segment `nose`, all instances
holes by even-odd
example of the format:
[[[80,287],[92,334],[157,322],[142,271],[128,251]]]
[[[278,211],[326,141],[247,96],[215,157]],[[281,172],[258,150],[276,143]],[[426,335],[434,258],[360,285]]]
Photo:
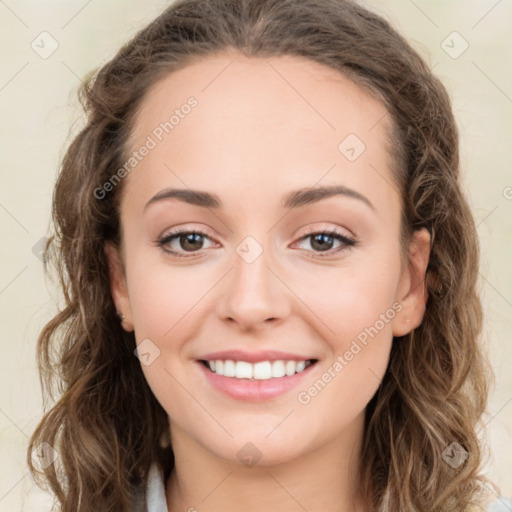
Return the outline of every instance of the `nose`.
[[[289,315],[291,307],[290,302],[289,289],[283,281],[271,260],[267,255],[268,251],[264,250],[253,262],[235,253],[233,257],[233,267],[224,280],[224,285],[219,294],[217,309],[217,313],[220,319],[237,323],[242,330],[256,330],[270,323],[277,323]]]

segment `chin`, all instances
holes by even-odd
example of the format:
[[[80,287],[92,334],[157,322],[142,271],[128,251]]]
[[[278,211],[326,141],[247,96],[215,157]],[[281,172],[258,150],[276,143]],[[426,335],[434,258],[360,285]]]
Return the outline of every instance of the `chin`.
[[[226,440],[226,442],[221,444],[215,443],[214,447],[213,445],[207,442],[203,445],[212,453],[216,456],[225,460],[232,464],[236,464],[250,468],[261,466],[269,466],[283,464],[295,459],[305,454],[309,451],[308,447],[305,443],[304,439],[296,440],[292,437],[288,436],[279,436],[275,431],[268,437],[268,430],[263,433],[255,431],[253,436],[248,430],[242,435],[235,435],[234,439]]]

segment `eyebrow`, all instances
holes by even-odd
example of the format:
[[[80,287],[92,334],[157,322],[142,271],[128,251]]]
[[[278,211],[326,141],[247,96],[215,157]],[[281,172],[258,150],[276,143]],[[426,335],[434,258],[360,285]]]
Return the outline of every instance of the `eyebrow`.
[[[341,185],[336,186],[305,188],[294,191],[290,193],[283,199],[282,204],[283,208],[295,208],[308,205],[338,195],[360,200],[370,208],[375,212],[375,208],[368,198],[355,190]],[[208,208],[218,209],[222,207],[222,202],[218,195],[198,190],[188,189],[180,189],[168,188],[159,192],[145,204],[144,211],[152,204],[173,198],[192,205]]]

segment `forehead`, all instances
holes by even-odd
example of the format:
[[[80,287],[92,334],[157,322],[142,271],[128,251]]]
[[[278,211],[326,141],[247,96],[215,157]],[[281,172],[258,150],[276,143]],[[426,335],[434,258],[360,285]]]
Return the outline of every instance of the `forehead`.
[[[139,108],[132,138],[132,142],[155,127],[147,122],[168,119],[173,110],[183,105],[190,96],[195,96],[202,107],[195,112],[203,113],[202,120],[211,114],[220,114],[219,121],[228,119],[229,114],[248,114],[246,122],[253,120],[255,124],[267,129],[280,125],[283,118],[287,119],[289,128],[295,125],[292,113],[309,122],[307,127],[339,135],[345,129],[359,130],[361,134],[376,123],[386,126],[390,120],[385,107],[367,92],[339,71],[328,66],[302,57],[288,55],[268,58],[247,57],[236,52],[227,51],[205,57],[194,58],[190,64],[161,78],[147,92]],[[262,120],[266,112],[271,113],[273,117]],[[261,111],[259,107],[268,107],[271,111]]]
[[[301,57],[287,56],[264,58],[249,58],[235,52],[226,52],[201,58],[161,79],[148,90],[138,109],[130,139],[129,150],[135,150],[151,139],[154,146],[128,178],[139,192],[148,192],[169,183],[204,189],[228,189],[232,182],[243,179],[252,195],[273,183],[275,190],[296,186],[312,186],[324,176],[327,181],[341,183],[347,182],[366,191],[392,181],[389,148],[390,117],[385,107],[364,90],[338,71],[327,66]],[[186,107],[192,96],[195,102],[194,108]]]

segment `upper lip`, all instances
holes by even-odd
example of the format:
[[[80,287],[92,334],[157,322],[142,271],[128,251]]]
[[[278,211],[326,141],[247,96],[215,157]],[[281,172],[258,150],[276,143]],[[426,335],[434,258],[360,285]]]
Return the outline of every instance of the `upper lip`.
[[[248,352],[241,350],[228,350],[224,351],[212,352],[198,358],[198,360],[214,361],[215,360],[227,360],[244,361],[254,363],[264,361],[286,360],[305,361],[315,358],[287,352],[272,350],[267,350],[255,352]]]

